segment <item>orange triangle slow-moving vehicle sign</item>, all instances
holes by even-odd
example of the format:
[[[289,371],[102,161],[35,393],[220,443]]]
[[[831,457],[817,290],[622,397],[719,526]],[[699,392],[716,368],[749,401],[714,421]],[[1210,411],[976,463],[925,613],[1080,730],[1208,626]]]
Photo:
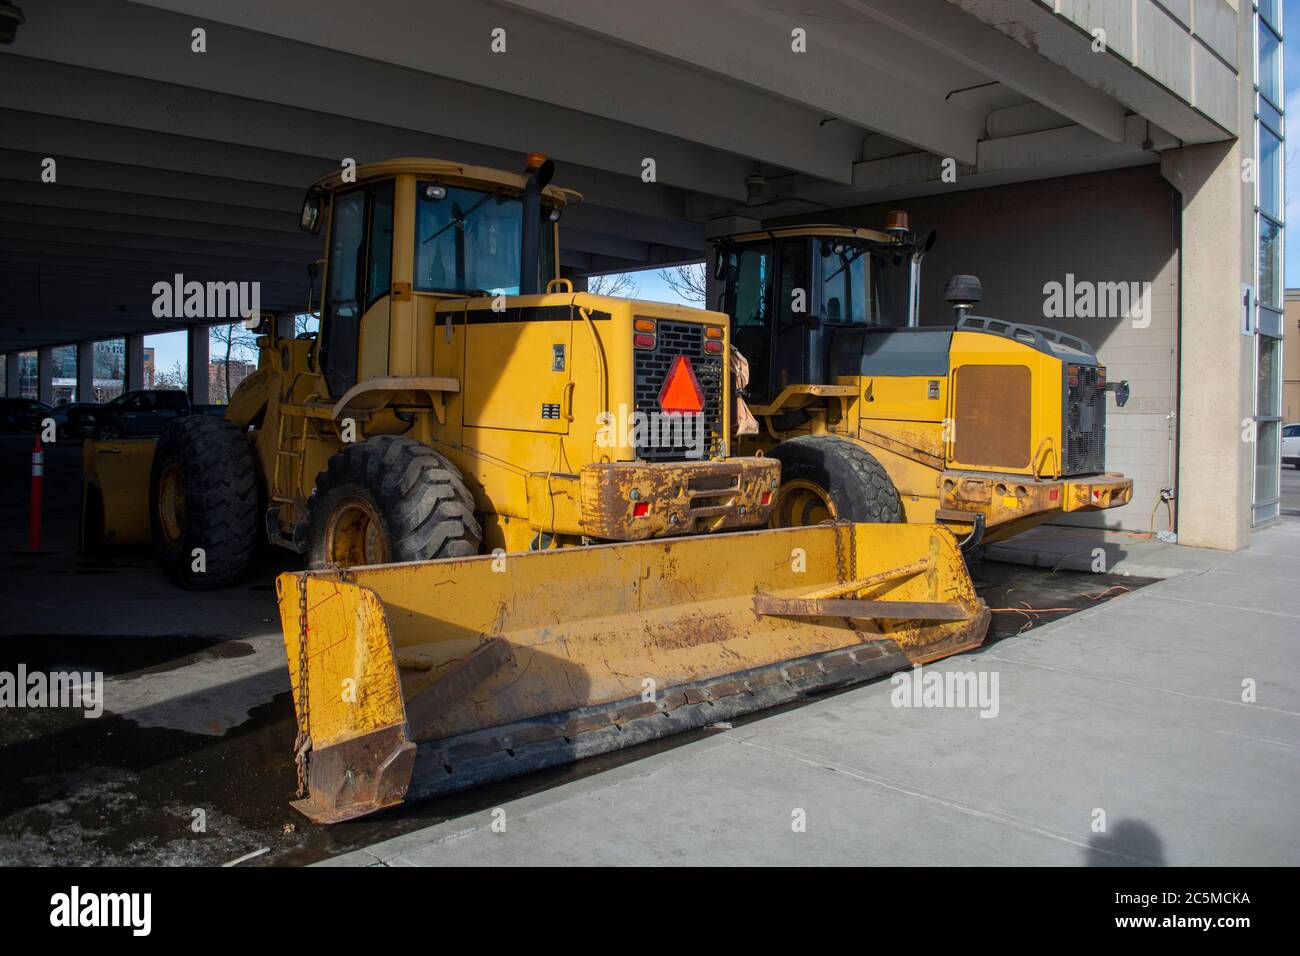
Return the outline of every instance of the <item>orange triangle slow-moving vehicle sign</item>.
[[[662,386],[658,399],[661,410],[666,413],[698,413],[702,411],[704,403],[704,397],[689,359],[684,355],[678,355],[671,366]]]

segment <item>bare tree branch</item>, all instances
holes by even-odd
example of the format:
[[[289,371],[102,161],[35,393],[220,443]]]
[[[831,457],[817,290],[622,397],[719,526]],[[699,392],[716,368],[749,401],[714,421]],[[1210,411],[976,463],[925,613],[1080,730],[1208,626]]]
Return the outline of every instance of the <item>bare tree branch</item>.
[[[707,299],[707,283],[704,263],[695,263],[661,270],[659,275],[675,294],[684,300],[704,306]]]
[[[638,294],[640,288],[630,273],[615,273],[588,277],[588,293],[614,297],[633,298]]]

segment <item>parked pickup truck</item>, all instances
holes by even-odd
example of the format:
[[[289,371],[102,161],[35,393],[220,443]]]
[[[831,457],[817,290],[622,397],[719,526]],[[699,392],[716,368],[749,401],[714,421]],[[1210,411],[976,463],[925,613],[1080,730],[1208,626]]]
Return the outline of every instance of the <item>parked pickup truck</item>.
[[[208,414],[220,416],[224,413],[224,406],[206,405],[192,405],[185,391],[174,389],[147,389],[128,391],[107,403],[81,406],[73,409],[68,416],[67,431],[70,437],[112,440],[123,438],[157,436],[171,419],[195,414]]]

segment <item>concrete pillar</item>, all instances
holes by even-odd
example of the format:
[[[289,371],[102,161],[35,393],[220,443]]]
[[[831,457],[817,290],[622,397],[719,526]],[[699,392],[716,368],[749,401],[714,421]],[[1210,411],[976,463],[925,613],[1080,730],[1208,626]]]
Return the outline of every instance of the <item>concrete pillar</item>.
[[[4,396],[10,398],[20,397],[20,352],[14,351],[5,354],[5,365]]]
[[[94,378],[94,342],[79,342],[77,346],[77,382],[75,400],[79,402],[95,402],[95,396],[93,384]]]
[[[1184,147],[1162,153],[1162,172],[1182,197],[1177,529],[1180,544],[1235,550],[1249,545],[1255,445],[1242,438],[1253,412],[1254,366],[1254,336],[1242,334],[1242,283],[1253,284],[1253,248],[1246,243],[1253,234],[1249,187],[1242,184],[1242,143],[1238,141]]]
[[[207,326],[195,325],[187,329],[188,388],[191,404],[208,404],[210,400],[209,395],[209,330]]]
[[[136,390],[144,387],[144,337],[139,335],[128,335],[125,341],[125,374],[124,390]]]
[[[53,376],[53,349],[47,346],[38,349],[38,400],[48,404],[52,404],[53,398],[52,380]]]

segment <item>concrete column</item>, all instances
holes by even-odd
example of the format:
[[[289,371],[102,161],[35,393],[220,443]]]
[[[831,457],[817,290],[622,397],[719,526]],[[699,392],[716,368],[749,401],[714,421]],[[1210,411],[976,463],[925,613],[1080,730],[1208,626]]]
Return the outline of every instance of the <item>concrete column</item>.
[[[124,390],[136,390],[144,387],[144,337],[137,335],[128,335],[125,341],[125,374]]]
[[[94,376],[94,342],[79,342],[77,346],[77,382],[75,400],[79,402],[90,402],[95,400],[93,384]]]
[[[1238,141],[1185,147],[1162,154],[1162,172],[1182,196],[1178,457],[1177,528],[1180,544],[1235,550],[1248,546],[1255,446],[1242,438],[1253,412],[1254,338],[1241,332],[1242,284],[1253,283],[1253,232],[1249,186],[1242,183],[1242,145]]]
[[[53,399],[52,379],[53,375],[53,349],[49,346],[38,349],[38,400],[51,405]]]
[[[195,325],[187,329],[188,388],[191,404],[208,404],[210,400],[209,395],[209,330],[207,326]]]
[[[5,354],[5,365],[4,396],[10,398],[20,397],[20,352],[14,351]]]

